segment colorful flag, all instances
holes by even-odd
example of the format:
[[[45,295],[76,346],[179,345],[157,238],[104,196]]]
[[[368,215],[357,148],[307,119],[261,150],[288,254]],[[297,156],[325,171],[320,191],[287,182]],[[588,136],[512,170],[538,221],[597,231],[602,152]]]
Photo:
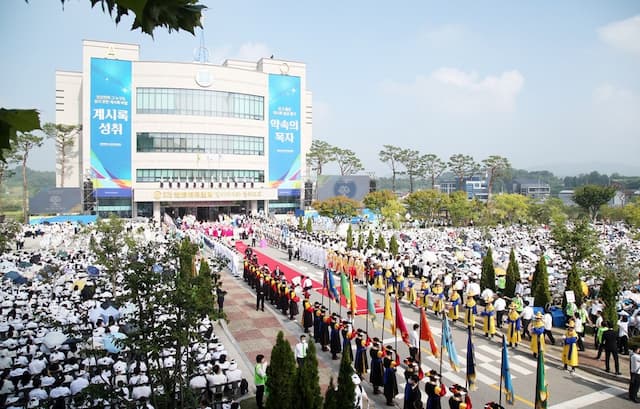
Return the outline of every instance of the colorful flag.
[[[505,392],[505,396],[507,403],[513,405],[515,396],[509,367],[508,357],[508,353],[505,335],[503,333],[502,350],[502,360],[501,371]]]
[[[544,352],[541,348],[538,353],[537,364],[536,388],[535,403],[535,409],[546,409],[548,400],[548,386],[546,383],[545,375],[544,358]]]
[[[326,274],[326,278],[327,276],[326,282],[328,283],[326,287],[328,290],[328,294],[331,299],[339,301],[340,297],[338,291],[335,286],[335,283],[334,278],[332,272],[328,269],[325,270]]]
[[[402,314],[397,297],[395,303],[395,310],[396,314],[395,319],[395,327],[400,331],[402,339],[405,344],[410,345],[409,334],[405,323]]]
[[[384,315],[384,319],[389,321],[391,324],[391,329],[394,334],[395,332],[395,325],[392,313],[392,311],[390,303],[390,295],[387,293],[385,296]]]
[[[421,339],[429,342],[432,354],[437,357],[439,356],[439,351],[437,345],[426,316],[425,309],[421,308],[421,318],[420,339]]]
[[[357,299],[352,276],[350,276],[349,279],[350,304],[350,308],[353,316],[354,318],[357,313]]]
[[[457,354],[451,332],[447,316],[446,315],[443,321],[442,330],[442,338],[441,345],[442,353],[447,353],[449,357],[449,362],[453,371],[459,371],[459,364]]]
[[[349,285],[345,274],[341,272],[340,276],[341,284],[341,294],[344,298],[347,306],[349,306],[351,299],[350,291],[349,289]]]
[[[467,354],[466,360],[467,364],[467,371],[466,376],[469,390],[473,391],[477,390],[476,380],[475,359],[474,346],[472,340],[472,335],[471,328],[472,327],[468,326],[468,331]]]
[[[371,319],[375,321],[376,315],[376,311],[373,299],[371,292],[371,288],[369,284],[367,282],[367,299],[368,315],[369,313]]]

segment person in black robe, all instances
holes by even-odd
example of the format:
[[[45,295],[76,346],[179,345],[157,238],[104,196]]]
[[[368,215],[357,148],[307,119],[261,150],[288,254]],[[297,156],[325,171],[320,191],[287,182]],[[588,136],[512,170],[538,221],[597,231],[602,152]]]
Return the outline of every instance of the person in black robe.
[[[314,330],[313,331],[314,341],[319,344],[320,340],[321,334],[322,319],[321,304],[315,301],[313,309],[314,309],[313,314],[313,326]]]
[[[374,394],[379,394],[379,387],[384,386],[384,368],[382,359],[384,352],[380,350],[380,344],[378,338],[374,338],[373,341],[372,347],[369,352],[371,360],[371,369],[369,381],[372,385]]]
[[[337,360],[338,358],[337,354],[342,352],[342,347],[340,337],[340,333],[341,325],[338,320],[334,320],[332,323],[330,339],[330,348],[332,355],[332,360]]]
[[[307,335],[310,331],[310,327],[314,326],[314,309],[310,301],[308,296],[305,296],[303,303],[303,318],[302,320],[304,331]],[[314,333],[315,334],[315,330]]]
[[[466,390],[467,389],[457,384],[455,384],[449,388],[453,395],[449,399],[449,405],[450,409],[461,409],[470,407],[471,402]]]
[[[330,343],[330,332],[329,328],[331,327],[331,316],[327,312],[325,307],[322,307],[321,335],[320,340],[321,345],[323,351],[327,351]]]
[[[366,355],[366,351],[368,346],[368,341],[366,338],[366,334],[362,329],[358,329],[355,340],[356,349],[356,353],[354,361],[354,367],[356,371],[359,375],[363,377],[366,375],[368,368],[368,363]]]
[[[342,349],[343,353],[349,354],[351,363],[355,361],[352,353],[351,339],[353,339],[355,335],[353,332],[351,317],[351,311],[347,311],[348,319],[342,321],[341,329],[342,341]]]
[[[383,364],[385,368],[384,375],[384,395],[386,399],[386,404],[390,406],[394,405],[394,399],[398,392],[398,388],[396,376],[396,369],[397,363],[393,359],[393,350],[388,347],[387,350],[387,354],[383,361]]]
[[[425,391],[427,395],[426,409],[441,409],[441,398],[446,395],[447,390],[445,385],[441,381],[441,377],[436,370],[431,370],[429,373],[429,379],[425,385]]]
[[[289,316],[290,320],[294,320],[295,318],[299,313],[299,308],[298,303],[300,300],[299,296],[295,293],[295,288],[291,287],[288,294],[289,294]]]
[[[422,409],[421,392],[420,392],[418,375],[414,374],[415,375],[411,375],[405,386],[404,397],[404,404],[403,409]]]

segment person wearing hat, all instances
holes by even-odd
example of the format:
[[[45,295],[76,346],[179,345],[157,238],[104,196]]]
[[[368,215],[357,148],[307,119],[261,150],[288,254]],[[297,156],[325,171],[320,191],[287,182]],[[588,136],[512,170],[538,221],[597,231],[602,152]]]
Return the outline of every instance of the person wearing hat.
[[[340,338],[340,331],[342,327],[339,318],[335,313],[331,322],[330,348],[332,356],[332,360],[337,360],[338,358],[337,354],[342,352],[342,346]]]
[[[449,398],[449,405],[450,409],[467,409],[472,407],[470,398],[467,393],[467,389],[457,384],[455,384],[449,388],[451,393],[454,395]]]
[[[309,294],[305,292],[305,297],[302,305],[303,309],[302,320],[302,324],[304,329],[304,333],[307,334],[310,332],[310,328],[314,325],[314,309],[309,299]]]
[[[368,363],[366,355],[367,348],[370,344],[365,332],[361,329],[357,329],[355,340],[356,349],[356,353],[354,361],[354,367],[357,374],[364,377],[368,370]]]
[[[539,351],[544,350],[545,342],[544,340],[545,336],[545,330],[542,312],[538,311],[534,317],[534,321],[531,325],[531,341],[530,348],[535,359]]]
[[[452,289],[450,293],[449,301],[450,305],[448,316],[449,314],[449,319],[453,322],[457,321],[459,317],[459,310],[461,302],[461,298],[458,292]]]
[[[441,281],[436,281],[432,289],[432,296],[431,294],[432,302],[432,310],[436,316],[442,312],[444,315],[444,300],[443,287]]]
[[[483,317],[483,332],[485,333],[485,337],[494,336],[496,332],[495,307],[494,309],[491,297],[485,299],[485,306],[484,310],[481,314]]]
[[[321,307],[320,303],[316,301],[313,305],[313,337],[315,342],[318,343],[320,342],[321,329],[322,323],[322,314]]]
[[[328,347],[330,343],[330,329],[332,326],[332,319],[327,310],[326,307],[322,306],[321,309],[322,318],[321,323],[321,331],[320,342],[323,351],[328,351]]]
[[[386,355],[383,361],[383,364],[385,368],[384,375],[384,395],[386,399],[386,406],[393,406],[395,397],[398,393],[398,388],[396,376],[396,370],[397,362],[393,360],[393,356],[394,352],[389,344],[386,348]]]
[[[465,325],[471,328],[472,332],[475,330],[476,317],[477,313],[477,305],[475,299],[472,295],[468,295],[464,306],[465,308]]]
[[[374,395],[379,393],[379,387],[384,386],[384,370],[383,361],[384,351],[380,350],[381,346],[379,338],[373,338],[372,346],[369,352],[371,360],[371,369],[369,381],[373,388]]]
[[[564,365],[564,369],[569,371],[570,373],[574,373],[575,369],[578,365],[578,354],[577,341],[578,337],[575,331],[575,324],[573,320],[570,320],[567,324],[567,329],[565,335],[563,335],[563,340],[562,361]]]
[[[404,402],[403,409],[422,409],[421,393],[419,386],[419,379],[417,374],[414,374],[409,377],[405,386],[404,397]]]
[[[441,382],[441,377],[439,373],[435,370],[431,370],[429,373],[429,379],[425,385],[425,391],[428,397],[426,404],[426,409],[441,409],[441,398],[446,395],[447,391],[445,384]]]
[[[520,335],[521,325],[520,314],[517,312],[515,303],[511,303],[509,306],[509,311],[507,317],[507,341],[510,347],[514,346],[517,347],[520,340]]]

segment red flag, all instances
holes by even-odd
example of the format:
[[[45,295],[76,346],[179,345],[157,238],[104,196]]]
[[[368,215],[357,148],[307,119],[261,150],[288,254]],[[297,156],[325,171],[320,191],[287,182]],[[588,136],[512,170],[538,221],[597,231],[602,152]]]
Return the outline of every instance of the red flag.
[[[407,328],[405,324],[397,298],[396,297],[395,304],[395,310],[396,314],[395,318],[396,320],[395,324],[395,328],[400,331],[402,339],[405,344],[410,345],[409,336]]]
[[[420,339],[425,340],[429,342],[432,354],[437,357],[439,354],[438,347],[436,343],[428,322],[425,311],[422,307],[421,310],[421,322]]]

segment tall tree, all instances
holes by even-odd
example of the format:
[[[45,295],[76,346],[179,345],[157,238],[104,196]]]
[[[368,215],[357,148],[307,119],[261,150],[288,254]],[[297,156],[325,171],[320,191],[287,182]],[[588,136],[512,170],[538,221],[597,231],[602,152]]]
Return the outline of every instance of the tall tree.
[[[606,321],[610,322],[612,326],[617,326],[617,298],[619,287],[614,274],[607,272],[602,284],[600,294],[605,305],[602,316]]]
[[[0,162],[7,162],[6,156],[7,150],[11,150],[15,151],[15,146],[19,133],[24,133],[40,129],[40,124],[39,111],[32,109],[21,110],[0,108]]]
[[[466,191],[456,191],[450,195],[447,205],[447,209],[453,225],[458,226],[465,226],[470,220],[477,219],[473,203],[468,199]]]
[[[347,230],[346,242],[347,248],[349,250],[353,248],[353,231],[351,223],[350,223]]]
[[[310,150],[307,155],[307,160],[310,164],[312,169],[316,172],[316,180],[322,173],[324,165],[331,162],[335,160],[335,148],[327,142],[320,140],[314,139],[311,146]]]
[[[335,161],[337,162],[340,172],[342,176],[347,176],[352,175],[364,169],[364,167],[361,161],[351,149],[334,148],[335,156]]]
[[[488,288],[495,292],[495,273],[493,257],[491,248],[488,248],[487,252],[485,256],[482,261],[480,282],[480,286],[482,290],[483,290]]]
[[[420,161],[422,173],[429,176],[431,181],[431,189],[435,188],[436,181],[439,176],[446,170],[447,164],[435,154],[426,154],[422,156]]]
[[[405,208],[399,200],[395,199],[390,201],[381,209],[381,213],[382,219],[385,224],[390,225],[394,229],[399,229],[401,225],[403,219],[406,212]]]
[[[582,283],[580,278],[580,274],[577,268],[570,268],[567,275],[565,286],[565,291],[569,291],[573,291],[576,305],[580,306],[582,302],[583,296],[582,287]],[[562,302],[563,310],[567,305],[566,292],[563,295]]]
[[[321,201],[314,201],[312,207],[317,210],[320,215],[331,218],[334,222],[337,225],[357,215],[361,207],[360,202],[343,196],[337,196]]]
[[[307,354],[303,364],[297,368],[296,385],[296,396],[294,399],[294,409],[321,409],[323,400],[319,383],[318,362],[316,354],[315,342],[310,342],[308,345]]]
[[[475,161],[472,156],[468,155],[460,154],[455,154],[451,156],[447,165],[450,170],[456,175],[458,182],[458,190],[465,190],[465,183],[467,179],[477,173],[480,168],[478,164]]]
[[[575,203],[588,212],[590,218],[595,222],[600,208],[603,205],[609,202],[615,196],[615,188],[611,186],[585,185],[574,190],[573,199]]]
[[[31,133],[23,133],[19,132],[17,136],[15,147],[15,159],[21,163],[23,182],[23,197],[22,197],[24,217],[24,222],[26,225],[29,221],[28,195],[27,172],[27,163],[30,152],[35,148],[42,146],[44,139],[42,136]]]
[[[271,354],[271,362],[267,368],[267,378],[266,387],[269,391],[269,395],[265,407],[267,409],[293,409],[296,396],[294,392],[296,368],[296,361],[289,341],[285,339],[282,331],[278,331],[276,343],[273,348]]]
[[[532,282],[532,294],[534,297],[534,306],[544,307],[551,302],[551,296],[549,288],[547,266],[544,254],[542,254],[536,266],[534,273],[534,278]]]
[[[491,214],[496,218],[498,222],[510,225],[517,223],[522,223],[526,222],[529,215],[529,207],[531,199],[523,195],[513,193],[511,194],[500,194],[495,197],[492,203],[489,203],[487,207]]]
[[[108,219],[100,219],[95,226],[95,231],[89,244],[90,249],[95,254],[98,265],[103,266],[104,272],[111,282],[112,288],[116,289],[116,280],[117,274],[126,263],[127,251],[133,243],[133,239],[125,230],[124,221],[112,214]]]
[[[363,202],[364,206],[368,208],[375,213],[380,213],[382,208],[386,206],[389,202],[396,199],[395,194],[390,190],[385,189],[367,193],[363,198]]]
[[[597,233],[591,228],[588,219],[584,218],[577,221],[571,228],[565,223],[555,223],[552,228],[551,234],[553,239],[553,246],[569,264],[569,272],[574,271],[578,277],[586,273],[586,267],[591,267],[589,270],[592,274],[597,273],[598,269],[593,268],[601,263],[602,254],[599,245],[599,239]]]
[[[337,409],[337,400],[336,396],[337,392],[333,377],[330,377],[329,384],[325,394],[323,409]]]
[[[509,261],[506,273],[505,294],[506,297],[514,297],[516,285],[521,279],[519,270],[519,266],[516,258],[514,249],[512,248],[510,252]]]
[[[494,180],[498,177],[507,169],[511,167],[510,163],[507,158],[497,155],[492,155],[482,161],[483,167],[487,173],[488,183],[487,181],[488,192],[488,196],[487,201],[490,202],[492,197],[493,187]]]
[[[373,231],[371,230],[369,230],[369,232],[367,240],[367,247],[369,248],[373,248],[375,243],[374,238]]]
[[[81,125],[67,125],[61,124],[47,123],[43,125],[43,130],[49,139],[54,140],[56,151],[56,160],[60,173],[60,187],[64,187],[65,177],[66,172],[69,167],[69,162],[72,158],[74,154],[73,149],[75,142],[79,137],[81,133],[82,127]]]
[[[392,173],[392,191],[395,192],[396,190],[396,180],[397,176],[404,173],[400,170],[401,162],[401,156],[402,148],[396,146],[390,145],[383,145],[383,149],[379,153],[379,158],[381,162],[388,164],[391,169]]]
[[[399,247],[395,234],[391,236],[389,244],[389,252],[395,257],[398,253]]]
[[[1,149],[4,160],[0,160],[0,190],[2,186],[4,181],[5,180],[13,176],[16,172],[10,167],[15,164],[16,160],[15,155],[15,143],[11,147],[3,150]]]
[[[417,150],[409,149],[401,149],[399,161],[405,167],[406,171],[409,181],[409,191],[410,193],[414,191],[414,187],[415,179],[422,174],[422,170],[420,164],[420,154]]]
[[[358,238],[357,247],[359,251],[363,250],[364,244],[364,235],[365,234],[361,233],[359,235],[358,233]]]
[[[383,233],[379,233],[376,243],[376,247],[380,250],[385,251],[387,250],[387,246],[383,235],[381,234]]]
[[[409,194],[404,201],[407,207],[407,210],[411,215],[413,219],[426,221],[426,223],[430,223],[442,209],[447,207],[449,203],[449,198],[447,194],[431,189],[429,190],[420,190]]]
[[[351,365],[351,354],[343,353],[341,360],[337,384],[338,388],[335,396],[337,404],[336,405],[336,409],[354,409],[355,393],[355,387],[352,378],[354,371]]]

